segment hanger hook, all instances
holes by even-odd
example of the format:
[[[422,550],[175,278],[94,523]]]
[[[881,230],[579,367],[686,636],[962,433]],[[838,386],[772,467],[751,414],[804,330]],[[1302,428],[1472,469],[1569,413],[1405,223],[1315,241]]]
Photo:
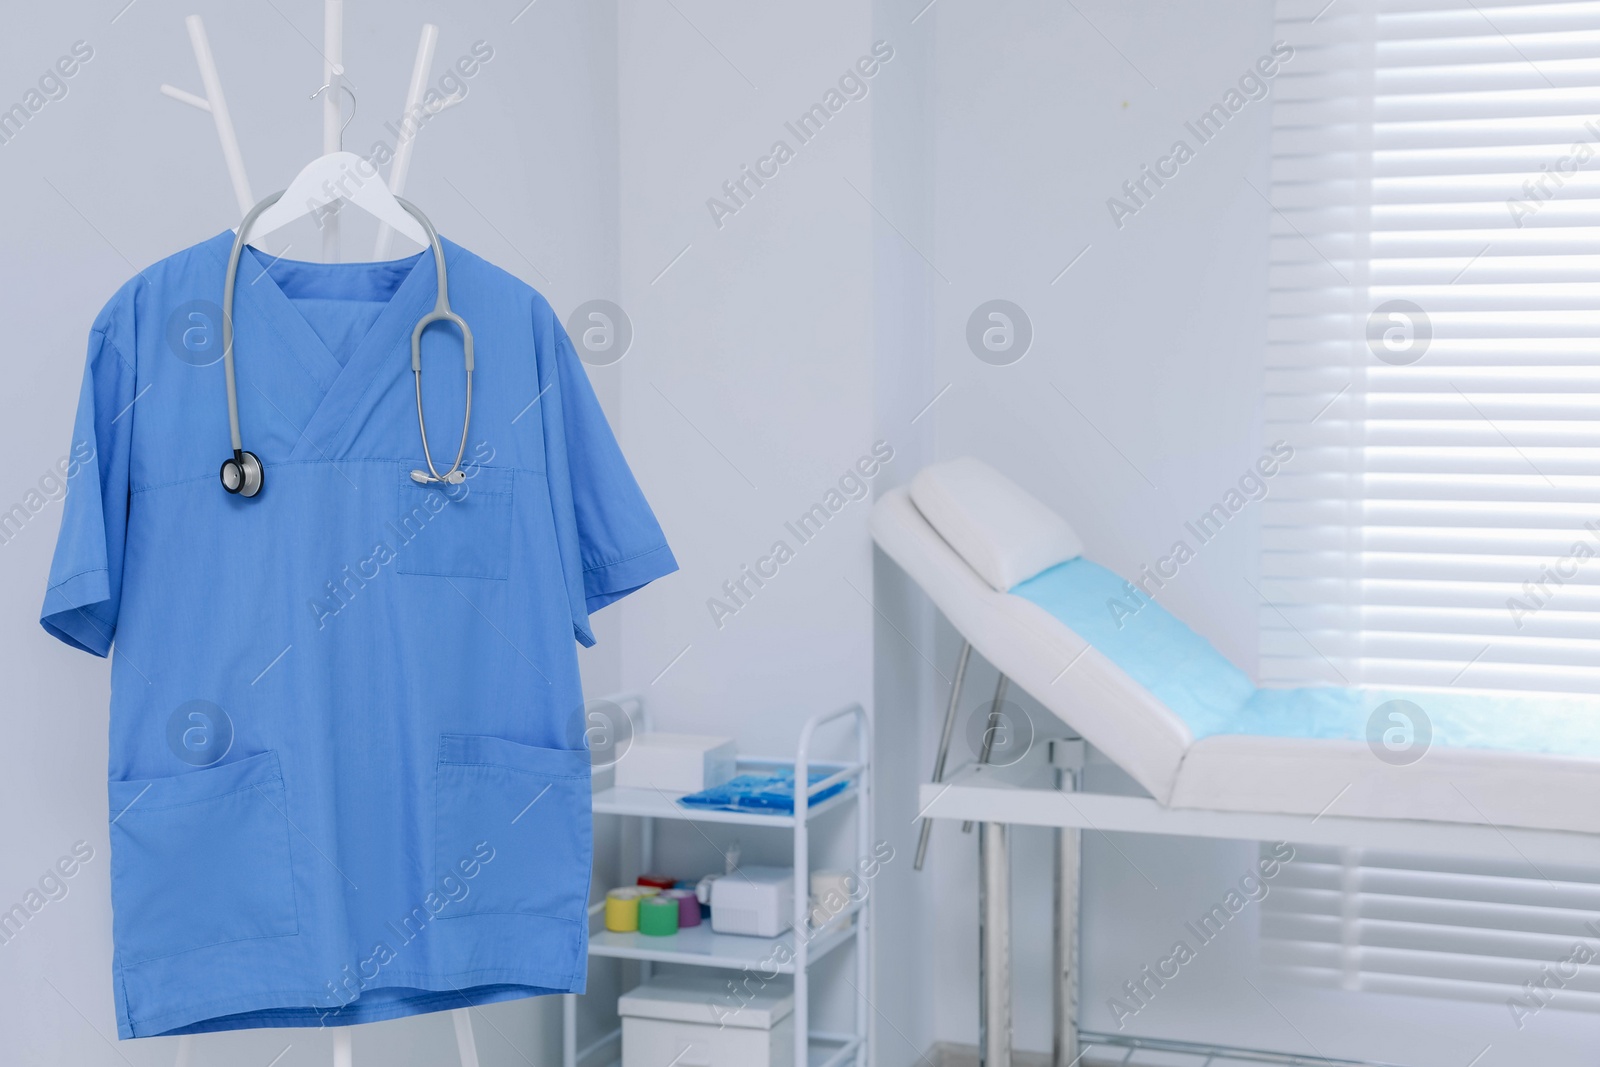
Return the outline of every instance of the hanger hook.
[[[354,90],[345,82],[341,80],[337,86],[349,95],[351,108],[349,116],[340,127],[338,144],[341,151],[343,150],[344,132],[354,119],[357,107],[357,99]],[[311,94],[309,99],[315,99],[330,88],[332,84],[324,84]]]

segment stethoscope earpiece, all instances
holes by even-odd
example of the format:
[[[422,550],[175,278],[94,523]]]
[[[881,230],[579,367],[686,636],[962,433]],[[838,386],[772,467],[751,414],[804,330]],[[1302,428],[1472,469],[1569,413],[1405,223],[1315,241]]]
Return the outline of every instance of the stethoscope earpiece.
[[[410,202],[397,197],[397,202],[419,222],[427,234],[435,262],[438,291],[434,310],[419,320],[412,333],[412,359],[420,437],[428,470],[412,470],[411,477],[420,484],[440,483],[460,485],[466,477],[461,467],[472,414],[472,375],[474,368],[473,333],[464,320],[450,309],[447,272],[443,247],[430,220]],[[436,470],[427,437],[421,389],[421,336],[427,325],[442,320],[455,324],[462,334],[466,380],[463,433],[453,465],[442,474]],[[222,463],[219,477],[226,492],[248,498],[255,497],[263,486],[264,470],[258,457],[242,448],[233,353],[233,307],[238,268],[250,226],[262,212],[283,197],[281,192],[272,194],[254,206],[241,221],[232,246],[226,270],[222,315],[223,354],[233,455]]]

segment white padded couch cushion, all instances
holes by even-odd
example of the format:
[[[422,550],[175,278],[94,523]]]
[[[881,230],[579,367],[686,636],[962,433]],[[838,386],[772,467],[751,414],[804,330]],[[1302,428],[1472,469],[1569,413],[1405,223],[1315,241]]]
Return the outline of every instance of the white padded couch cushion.
[[[1165,804],[1173,788],[1183,757],[1195,740],[1184,721],[1097,650],[1039,606],[1020,597],[996,591],[968,565],[917,509],[906,487],[887,491],[875,504],[870,518],[874,542],[918,584],[977,652],[1129,774],[1154,797]]]
[[[923,468],[910,483],[910,499],[932,527],[993,589],[1003,592],[1051,567],[1083,554],[1082,542],[1066,521],[992,467],[975,458],[965,457]]]

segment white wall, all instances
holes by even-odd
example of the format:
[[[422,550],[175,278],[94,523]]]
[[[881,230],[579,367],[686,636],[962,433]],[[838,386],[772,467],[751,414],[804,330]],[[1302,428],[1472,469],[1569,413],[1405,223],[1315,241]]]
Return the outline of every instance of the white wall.
[[[932,1045],[936,1031],[935,970],[946,935],[936,924],[937,873],[912,870],[918,827],[917,789],[929,770],[928,732],[938,729],[933,709],[943,705],[944,682],[928,662],[935,652],[935,622],[920,593],[899,569],[878,553],[874,568],[874,618],[877,818],[880,836],[895,847],[898,860],[878,877],[877,942],[877,1063],[884,1067],[923,1063],[918,1055]],[[927,407],[940,388],[933,359],[934,272],[924,257],[935,241],[933,170],[936,30],[932,15],[910,22],[921,7],[896,0],[876,0],[876,36],[895,42],[897,68],[875,97],[873,159],[875,212],[872,222],[876,296],[874,406],[878,437],[895,442],[898,459],[877,490],[903,485],[933,456],[934,419]]]
[[[621,7],[621,268],[623,305],[635,323],[634,348],[620,364],[624,445],[668,535],[683,571],[639,596],[624,620],[626,684],[649,689],[665,724],[737,734],[748,749],[787,750],[805,714],[865,698],[871,685],[869,570],[865,501],[850,503],[806,545],[785,528],[825,495],[873,444],[870,208],[872,111],[865,101],[850,104],[719,229],[705,203],[779,139],[798,144],[784,124],[814,104],[873,42],[867,10],[843,0],[748,19],[738,3],[694,5],[694,26],[671,6],[640,0]],[[722,588],[783,539],[796,555],[740,606]],[[714,597],[739,610],[718,623],[706,604]],[[892,61],[879,78],[898,74]]]
[[[0,153],[0,194],[8,205],[0,264],[0,313],[11,326],[4,361],[12,383],[0,393],[0,444],[11,458],[0,475],[0,500],[9,509],[67,449],[89,323],[105,300],[138,268],[234,225],[239,217],[208,116],[159,95],[161,82],[202,91],[182,19],[195,11],[205,17],[256,196],[281,188],[321,148],[320,105],[306,99],[321,83],[322,3],[311,0],[246,5],[198,0],[140,0],[134,5],[45,4],[12,11],[0,43],[0,98],[9,107],[76,40],[89,42],[95,55],[68,83],[67,95],[46,105]],[[345,145],[365,153],[399,114],[422,22],[441,25],[436,72],[483,39],[495,56],[470,83],[466,101],[432,120],[418,137],[408,193],[448,235],[525,279],[561,308],[614,293],[617,281],[615,8],[612,4],[543,0],[512,24],[519,5],[349,0],[345,59],[360,102]],[[78,839],[91,843],[96,857],[14,942],[0,947],[0,1063],[122,1066],[172,1064],[176,1039],[114,1041],[105,790],[108,665],[53,641],[36,619],[60,513],[53,503],[0,551],[0,676],[6,680],[5,743],[0,748],[0,809],[7,813],[0,857],[0,899],[11,905]],[[559,1049],[554,1000],[488,1006],[477,1029],[485,1067],[552,1062]],[[327,1033],[280,1029],[197,1038],[195,1064],[252,1063],[297,1067],[331,1063]],[[416,1067],[451,1062],[455,1045],[447,1016],[434,1015],[359,1028],[356,1063]],[[584,660],[590,692],[614,689],[621,665],[615,620],[601,620],[601,646]],[[347,223],[352,248],[370,252],[373,230]]]

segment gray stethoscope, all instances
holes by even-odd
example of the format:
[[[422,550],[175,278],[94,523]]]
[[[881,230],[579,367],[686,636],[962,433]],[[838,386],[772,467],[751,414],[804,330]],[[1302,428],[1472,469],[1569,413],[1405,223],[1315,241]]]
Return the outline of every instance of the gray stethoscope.
[[[422,484],[439,483],[462,484],[467,474],[461,469],[472,411],[473,336],[466,322],[450,309],[447,272],[441,241],[430,221],[417,207],[400,197],[395,199],[426,230],[436,267],[438,296],[433,310],[420,318],[412,331],[411,350],[420,437],[428,470],[415,469],[410,473],[413,480]],[[436,470],[428,443],[421,387],[421,337],[427,326],[439,321],[451,322],[460,330],[463,340],[466,387],[462,438],[453,465],[442,474]],[[233,306],[238,268],[250,226],[262,212],[280,199],[282,192],[269,195],[250,210],[239,225],[227,265],[223,300],[222,329],[228,408],[233,453],[220,467],[222,487],[230,494],[255,498],[263,488],[264,470],[258,456],[242,448],[233,353]]]

